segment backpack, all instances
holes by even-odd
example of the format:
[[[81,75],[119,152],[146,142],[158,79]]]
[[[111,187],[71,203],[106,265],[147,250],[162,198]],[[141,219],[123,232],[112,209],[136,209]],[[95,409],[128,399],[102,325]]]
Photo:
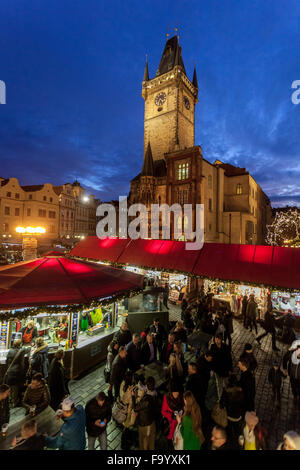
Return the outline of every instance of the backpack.
[[[118,398],[114,404],[112,410],[112,416],[115,421],[119,424],[121,424],[125,421],[127,417],[127,413],[128,405],[123,404]]]

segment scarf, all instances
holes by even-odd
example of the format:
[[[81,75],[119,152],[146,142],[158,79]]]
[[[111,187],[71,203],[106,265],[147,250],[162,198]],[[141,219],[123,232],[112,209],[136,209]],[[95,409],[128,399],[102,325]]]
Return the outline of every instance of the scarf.
[[[299,349],[295,351],[294,351],[292,355],[292,363],[295,365],[299,365],[300,363],[300,358],[298,358],[299,350]]]

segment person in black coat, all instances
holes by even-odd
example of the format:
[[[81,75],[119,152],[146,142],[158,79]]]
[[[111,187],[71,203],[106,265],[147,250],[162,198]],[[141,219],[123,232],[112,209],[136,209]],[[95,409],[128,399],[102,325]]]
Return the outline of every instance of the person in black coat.
[[[0,385],[0,430],[4,424],[8,424],[9,423],[10,415],[9,402],[10,388],[7,384],[4,384]]]
[[[253,348],[251,344],[250,343],[246,343],[244,349],[244,351],[240,357],[240,359],[243,358],[247,358],[249,361],[249,370],[254,374],[258,366],[258,364],[253,352]]]
[[[231,336],[233,332],[233,314],[231,310],[230,309],[226,309],[226,310],[223,317],[223,324],[225,328],[225,329],[223,337],[225,344],[227,339],[228,339],[228,344],[231,350],[232,343],[232,339]]]
[[[37,434],[37,423],[35,419],[25,422],[22,426],[21,431],[21,438],[14,437],[12,444],[12,450],[18,450],[23,451],[28,450],[30,451],[43,450],[45,446],[45,441],[46,439],[44,435]]]
[[[285,374],[280,369],[278,361],[274,361],[273,363],[273,367],[269,370],[268,376],[268,380],[269,382],[272,386],[273,395],[273,399],[277,402],[277,406],[280,407],[281,394],[282,378],[285,378]]]
[[[262,338],[266,336],[270,333],[272,336],[272,347],[273,351],[279,351],[279,350],[276,345],[276,337],[275,320],[272,307],[269,307],[266,313],[265,314],[263,325],[262,325],[265,331],[266,332],[262,334],[257,337],[256,340],[257,341],[259,345]]]
[[[187,333],[185,329],[182,321],[177,321],[176,325],[175,326],[171,331],[171,333],[174,333],[175,337],[175,341],[180,341],[183,343],[187,343]]]
[[[142,363],[142,351],[140,342],[140,338],[138,334],[133,334],[132,339],[132,341],[126,346],[128,367],[131,371],[136,372],[140,367]]]
[[[5,381],[11,388],[11,399],[13,408],[18,405],[20,398],[20,392],[25,382],[26,373],[28,365],[28,360],[26,365],[25,355],[30,353],[30,348],[22,348],[22,339],[18,339],[14,341],[13,346],[9,351],[6,359],[7,371]]]
[[[160,361],[168,365],[170,354],[174,352],[175,335],[174,333],[170,333],[168,336],[168,342],[165,342],[162,348],[162,351],[160,357]]]
[[[149,332],[146,337],[146,342],[143,344],[142,349],[142,364],[146,365],[152,362],[156,361],[157,356],[157,348],[152,336]]]
[[[232,362],[232,358],[229,346],[225,344],[222,340],[223,334],[219,333],[215,335],[213,344],[211,346],[210,350],[212,354],[213,358],[212,365],[212,370],[220,377],[228,377],[230,371],[232,373],[233,366]]]
[[[160,322],[159,318],[156,318],[153,323],[150,327],[149,329],[149,333],[154,335],[156,345],[159,352],[161,355],[163,344],[163,343],[167,338],[167,334],[165,329],[163,325],[160,324]]]
[[[203,355],[199,357],[198,361],[197,362],[197,369],[198,373],[201,377],[202,383],[203,381],[205,391],[204,396],[204,400],[207,390],[208,384],[211,374],[213,363],[213,355],[211,351],[205,351]]]
[[[131,341],[132,337],[132,335],[129,329],[126,321],[124,321],[121,326],[120,330],[119,331],[115,333],[114,338],[118,342],[119,346],[126,346]]]
[[[112,367],[110,379],[110,385],[113,387],[114,391],[114,395],[115,399],[117,399],[119,395],[120,387],[122,381],[123,381],[125,373],[127,369],[127,354],[126,347],[124,346],[119,347],[119,352],[113,362]]]
[[[44,342],[43,338],[38,337],[36,341],[36,348],[30,361],[30,369],[31,377],[37,373],[41,373],[44,379],[47,380],[49,371],[49,365],[48,354],[49,350],[48,345]]]
[[[90,400],[87,404],[85,408],[86,418],[86,428],[88,436],[88,450],[94,450],[96,438],[97,440],[98,438],[101,450],[107,450],[107,425],[111,419],[112,411],[111,403],[107,397],[104,392],[100,392],[96,397]]]
[[[203,408],[203,406],[207,389],[204,382],[203,383],[202,377],[198,374],[197,365],[195,362],[190,362],[188,365],[188,378],[185,387],[185,391],[189,391],[192,393],[200,408]]]
[[[243,392],[244,396],[244,412],[249,411],[255,411],[255,398],[256,388],[255,377],[253,373],[249,370],[250,364],[248,358],[243,358],[238,361],[238,366],[242,373],[240,377],[239,384]]]
[[[49,371],[48,383],[51,397],[50,405],[55,412],[59,407],[66,395],[69,395],[68,383],[65,374],[65,369],[63,363],[64,353],[65,352],[61,349],[56,352],[54,357],[51,363]]]
[[[244,394],[242,388],[239,386],[237,378],[235,375],[231,375],[228,380],[228,383],[222,394],[220,404],[221,407],[225,407],[227,412],[228,423],[227,430],[228,440],[230,443],[230,447],[235,450],[239,450],[238,438],[241,433],[242,429],[241,428],[243,420],[245,404],[244,403]]]
[[[242,302],[242,308],[243,326],[246,328],[248,328],[247,316],[246,315],[248,302],[248,298],[247,295],[244,295]]]

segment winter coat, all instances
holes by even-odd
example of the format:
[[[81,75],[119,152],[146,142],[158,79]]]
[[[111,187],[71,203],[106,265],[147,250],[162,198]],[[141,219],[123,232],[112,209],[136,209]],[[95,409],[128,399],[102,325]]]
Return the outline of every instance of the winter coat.
[[[201,376],[198,373],[189,375],[185,386],[185,391],[191,391],[198,404],[200,407],[200,409],[203,405],[205,400],[206,388],[207,390],[206,385],[203,381]]]
[[[244,299],[243,297],[242,304],[242,315],[246,315],[247,307],[248,303],[248,299]]]
[[[244,394],[244,411],[254,411],[255,409],[255,398],[256,388],[255,377],[249,370],[245,370],[247,371],[241,373],[241,376],[239,381],[239,385],[242,389]]]
[[[155,334],[155,340],[158,345],[162,345],[163,341],[167,339],[167,334],[163,325],[158,324],[158,333],[154,324],[152,324],[149,329],[149,333],[151,334]]]
[[[95,397],[87,403],[85,408],[86,420],[86,428],[88,436],[96,437],[100,435],[104,431],[106,430],[107,425],[111,419],[112,409],[110,401],[106,398],[102,406],[100,407]],[[106,425],[102,427],[95,425],[95,421],[99,419],[102,421],[106,418]]]
[[[49,349],[47,345],[43,345],[35,350],[31,359],[31,377],[36,373],[40,373],[42,374],[44,379],[48,378],[49,367],[49,363],[48,356]]]
[[[123,380],[125,373],[127,369],[127,358],[123,359],[121,358],[119,354],[115,357],[112,366],[110,381],[110,384],[115,386],[115,387],[119,385]]]
[[[197,363],[197,367],[198,373],[201,377],[203,384],[204,389],[206,394],[208,383],[210,379],[210,371],[211,373],[213,363],[206,360],[204,356],[205,355],[201,356],[200,356]]]
[[[296,380],[300,381],[300,363],[296,365],[291,360],[290,373],[290,377]]]
[[[84,408],[80,405],[75,407],[75,412],[68,418],[63,418],[64,423],[62,427],[58,433],[56,437],[46,437],[46,446],[50,448],[62,450],[85,450],[86,444],[85,428],[86,420]]]
[[[233,329],[233,316],[232,312],[224,314],[223,323],[225,327],[225,330],[230,334],[232,334],[234,330]]]
[[[254,300],[250,300],[247,305],[246,312],[247,319],[248,318],[254,320],[256,319],[257,313],[257,304]]]
[[[123,331],[120,327],[120,329],[119,331],[115,333],[114,338],[118,342],[119,346],[126,346],[131,341],[132,337],[130,330]]]
[[[127,405],[127,415],[126,419],[123,423],[124,428],[128,428],[133,425],[133,420],[132,416],[133,408],[133,400],[132,396],[131,391],[128,386],[127,391],[124,391],[125,382],[124,380],[121,384],[120,388],[120,392],[119,396],[121,401],[124,405]]]
[[[273,333],[276,331],[275,328],[275,320],[274,315],[267,311],[265,314],[263,323],[262,325],[266,332]]]
[[[168,348],[169,345],[171,345],[171,343],[165,343],[162,348],[161,356],[160,358],[161,362],[168,364],[169,360],[170,354],[174,352],[174,343],[172,343],[172,348]]]
[[[132,371],[137,371],[142,363],[142,351],[140,343],[139,342],[137,346],[131,341],[127,346],[126,348],[127,352],[127,356],[128,368]]]
[[[8,396],[6,399],[0,400],[0,429],[2,428],[3,424],[9,423],[10,417],[9,398]]]
[[[151,354],[150,347],[147,341],[143,344],[141,351],[142,364],[146,365],[149,363]],[[155,343],[153,340],[154,354],[154,359],[153,359],[155,362],[157,355],[157,348]]]
[[[174,433],[177,425],[177,421],[174,415],[175,410],[176,411],[183,411],[184,407],[183,396],[181,395],[180,394],[177,400],[170,394],[168,394],[164,396],[163,401],[161,412],[162,415],[168,420],[169,424],[169,428],[168,439],[173,439]]]
[[[273,366],[272,368],[270,368],[268,375],[268,379],[269,383],[271,383],[273,387],[278,388],[276,389],[281,389],[282,382],[282,378],[286,377],[280,369],[276,370],[275,370]]]
[[[221,377],[228,377],[230,370],[231,372],[233,367],[232,362],[232,358],[231,354],[230,347],[223,342],[220,349],[214,342],[210,349],[213,355],[212,365],[212,369]]]
[[[8,352],[6,362],[7,368],[10,368],[7,374],[6,373],[6,378],[5,382],[9,385],[23,385],[25,381],[26,371],[25,361],[24,357],[28,350],[25,348],[16,348],[12,347]],[[10,366],[14,360],[13,366],[11,367]]]
[[[153,396],[152,396],[147,393],[143,397],[137,404],[136,399],[133,395],[133,405],[135,413],[137,413],[136,422],[137,426],[150,426],[155,420],[156,414],[157,416],[156,402]]]
[[[35,435],[28,438],[29,439],[24,439],[18,443],[17,444],[12,450],[19,450],[23,451],[28,450],[30,451],[43,450],[45,446],[45,442],[46,440],[45,436],[36,434]]]
[[[241,387],[229,387],[223,390],[222,396],[220,401],[221,407],[225,407],[227,412],[228,417],[232,418],[235,420],[237,420],[243,416],[245,406],[244,401],[244,394]]]
[[[36,405],[36,413],[38,413],[45,409],[50,403],[50,395],[48,386],[44,380],[43,380],[39,386],[35,389],[32,388],[31,384],[29,384],[25,392],[23,400],[23,405],[26,409],[28,413],[31,405]]]
[[[249,361],[249,370],[253,373],[254,373],[258,366],[257,360],[256,359],[253,353],[249,353],[245,351],[240,357],[240,360],[244,358],[247,358]]]
[[[204,441],[204,437],[202,433],[200,437],[199,437],[194,433],[193,428],[193,423],[190,415],[186,415],[185,417],[184,415],[182,422],[180,426],[180,430],[183,438],[183,450],[199,450],[201,449],[201,445]]]
[[[48,383],[49,385],[51,400],[51,407],[55,410],[57,410],[64,397],[69,394],[67,382],[65,375],[65,370],[62,364],[58,359],[54,358],[51,363],[49,371]]]
[[[183,328],[179,328],[177,331],[176,327],[171,330],[171,333],[174,333],[175,337],[175,342],[180,341],[183,343],[187,343],[187,333],[185,329]]]
[[[210,378],[208,384],[207,390],[205,398],[205,407],[210,411],[212,410],[214,405],[217,403],[218,399],[218,392],[216,382],[216,374],[213,374]]]
[[[108,372],[109,370],[110,372],[112,368],[112,364],[115,358],[118,354],[118,350],[114,349],[110,343],[107,349],[108,351],[107,358],[107,362],[106,364]]]

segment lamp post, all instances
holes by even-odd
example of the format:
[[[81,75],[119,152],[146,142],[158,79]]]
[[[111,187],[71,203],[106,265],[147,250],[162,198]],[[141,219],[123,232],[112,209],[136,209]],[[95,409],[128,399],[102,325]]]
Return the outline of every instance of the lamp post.
[[[45,228],[41,227],[32,227],[29,226],[25,227],[17,227],[15,232],[22,234],[23,236],[22,246],[23,250],[23,260],[26,261],[37,258],[37,236],[38,236],[46,232]]]

